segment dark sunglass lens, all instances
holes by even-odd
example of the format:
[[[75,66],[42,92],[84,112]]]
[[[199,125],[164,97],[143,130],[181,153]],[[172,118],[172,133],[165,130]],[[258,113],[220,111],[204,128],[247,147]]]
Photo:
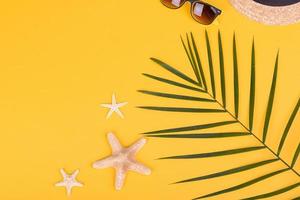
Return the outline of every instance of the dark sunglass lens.
[[[212,23],[217,16],[221,13],[221,11],[210,5],[199,2],[197,2],[193,4],[192,8],[192,12],[193,18],[197,21],[202,24],[208,25]]]
[[[178,8],[182,6],[186,0],[161,0],[162,3],[166,6],[170,8],[174,8],[172,9]]]

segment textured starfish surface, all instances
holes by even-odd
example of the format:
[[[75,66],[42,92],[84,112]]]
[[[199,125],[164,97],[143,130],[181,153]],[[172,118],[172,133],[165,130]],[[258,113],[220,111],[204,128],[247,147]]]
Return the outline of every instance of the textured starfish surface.
[[[120,190],[123,186],[126,175],[126,174],[129,170],[137,172],[141,174],[147,175],[151,175],[151,170],[147,167],[137,161],[136,162],[135,156],[138,151],[143,147],[146,142],[146,141],[145,137],[140,139],[130,146],[126,148],[121,145],[119,141],[113,133],[109,133],[107,136],[109,142],[112,149],[112,155],[103,159],[97,161],[93,163],[93,167],[97,169],[108,168],[106,167],[111,167],[115,168],[116,172],[115,179],[115,186],[116,190]]]
[[[70,196],[72,191],[72,188],[76,186],[78,187],[82,187],[84,185],[76,180],[76,176],[78,175],[79,171],[80,170],[77,170],[71,174],[67,174],[64,170],[65,169],[61,169],[60,171],[63,178],[63,180],[62,181],[55,184],[55,186],[65,187],[67,192],[67,195]]]
[[[127,104],[127,102],[117,103],[116,98],[114,93],[112,96],[112,103],[110,104],[101,104],[102,107],[108,108],[110,109],[108,113],[107,114],[106,118],[109,118],[113,113],[114,112],[118,114],[121,118],[125,118],[124,117],[122,113],[119,108]]]

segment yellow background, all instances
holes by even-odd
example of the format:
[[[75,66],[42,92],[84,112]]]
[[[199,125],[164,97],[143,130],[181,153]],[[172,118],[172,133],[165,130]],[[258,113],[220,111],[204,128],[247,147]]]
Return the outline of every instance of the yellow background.
[[[257,58],[257,95],[254,131],[260,136],[276,53],[280,47],[280,60],[278,80],[270,132],[273,137],[268,137],[268,143],[272,148],[276,148],[284,126],[300,94],[299,88],[300,70],[300,24],[281,27],[271,27],[258,24],[241,15],[226,1],[209,1],[224,11],[219,20],[219,25],[203,26],[194,22],[189,13],[189,4],[176,11],[165,8],[158,0],[105,1],[101,0],[74,1],[39,1],[28,0],[24,1],[1,1],[0,6],[0,131],[1,135],[0,146],[0,199],[7,200],[55,200],[67,199],[64,189],[52,186],[61,179],[59,169],[64,168],[69,172],[80,168],[78,179],[86,185],[82,188],[74,188],[71,199],[142,199],[146,200],[189,199],[237,184],[263,174],[282,164],[274,163],[253,171],[248,171],[241,174],[206,181],[175,185],[168,184],[176,181],[227,169],[241,164],[249,164],[255,160],[272,157],[268,152],[261,151],[259,159],[257,152],[247,153],[248,157],[238,155],[213,159],[201,159],[185,161],[164,160],[160,161],[155,158],[171,155],[195,153],[259,144],[251,138],[203,140],[151,139],[138,155],[138,159],[153,169],[151,177],[129,172],[123,191],[117,192],[113,188],[114,173],[112,169],[96,170],[91,168],[91,162],[110,154],[110,149],[106,139],[106,133],[112,131],[116,133],[124,145],[129,145],[140,137],[140,133],[151,130],[205,123],[214,119],[211,115],[166,113],[136,109],[137,105],[176,105],[197,106],[197,103],[155,98],[136,93],[137,89],[150,89],[169,92],[181,91],[147,79],[140,74],[146,72],[171,78],[169,73],[158,67],[147,58],[152,56],[160,58],[187,73],[192,74],[180,42],[179,36],[193,30],[199,46],[204,47],[204,28],[208,29],[215,56],[217,30],[221,29],[224,44],[226,71],[231,75],[231,48],[233,31],[237,34],[242,102],[240,110],[247,114],[249,78],[250,50],[252,38],[255,35]],[[266,181],[235,193],[231,193],[211,199],[226,199],[231,200],[271,191],[295,182],[298,178],[287,173],[275,177],[272,182]],[[109,103],[113,92],[117,94],[117,100],[130,102],[122,109],[126,119],[120,119],[115,115],[109,120],[104,119],[107,111],[98,104]],[[290,131],[290,136],[283,151],[284,159],[290,162],[299,138],[300,125],[298,116]],[[272,199],[290,199],[300,193],[300,188]],[[206,49],[203,47],[202,56],[207,73]],[[225,78],[230,88],[233,79],[229,76]],[[228,98],[230,109],[232,109],[232,99]],[[246,123],[246,114],[241,116]],[[299,160],[296,169],[300,170]]]

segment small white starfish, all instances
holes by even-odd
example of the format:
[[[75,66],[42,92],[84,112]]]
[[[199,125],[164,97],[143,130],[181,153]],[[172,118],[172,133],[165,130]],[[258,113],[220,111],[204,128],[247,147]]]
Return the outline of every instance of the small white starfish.
[[[111,167],[115,168],[116,172],[115,181],[115,186],[116,190],[120,190],[122,188],[126,175],[127,171],[131,170],[145,175],[149,175],[151,174],[151,170],[147,167],[137,161],[136,162],[135,156],[138,151],[143,147],[146,142],[146,141],[145,137],[137,141],[129,147],[126,148],[121,145],[119,141],[113,133],[109,133],[107,136],[109,142],[112,149],[112,155],[103,159],[97,161],[93,163],[93,167],[97,169],[108,168],[106,167]]]
[[[76,186],[78,187],[82,187],[84,185],[76,180],[76,176],[78,175],[79,171],[80,170],[77,170],[71,174],[67,174],[64,170],[65,169],[61,169],[60,171],[63,178],[63,181],[56,183],[55,186],[64,187],[66,188],[67,194],[69,197],[71,194],[72,188]]]
[[[125,118],[124,117],[122,113],[119,109],[121,107],[127,104],[127,102],[117,103],[116,100],[115,94],[113,94],[112,97],[112,103],[110,104],[101,104],[102,107],[108,108],[110,109],[108,113],[107,114],[106,118],[108,118],[113,114],[111,113],[116,112],[121,118]]]

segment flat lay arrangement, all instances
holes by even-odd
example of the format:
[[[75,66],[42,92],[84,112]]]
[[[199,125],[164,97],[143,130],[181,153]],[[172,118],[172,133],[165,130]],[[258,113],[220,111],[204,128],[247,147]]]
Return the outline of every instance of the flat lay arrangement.
[[[2,27],[0,43],[1,134],[0,199],[15,200],[65,200],[99,199],[162,200],[208,199],[223,200],[295,200],[300,199],[300,57],[300,0],[230,0],[226,1],[206,0],[101,1],[31,1],[1,2],[0,22]]]

